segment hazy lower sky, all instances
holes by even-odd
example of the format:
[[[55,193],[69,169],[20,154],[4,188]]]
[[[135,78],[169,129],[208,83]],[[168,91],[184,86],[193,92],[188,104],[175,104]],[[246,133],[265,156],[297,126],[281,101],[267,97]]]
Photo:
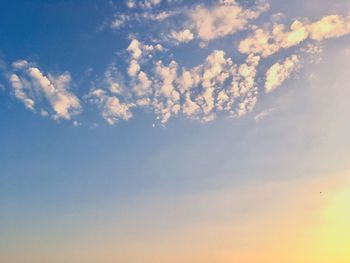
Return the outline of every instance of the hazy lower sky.
[[[350,262],[350,103],[350,2],[346,0],[241,0],[186,1],[182,0],[132,0],[110,1],[76,0],[2,1],[0,12],[0,263],[346,263]]]

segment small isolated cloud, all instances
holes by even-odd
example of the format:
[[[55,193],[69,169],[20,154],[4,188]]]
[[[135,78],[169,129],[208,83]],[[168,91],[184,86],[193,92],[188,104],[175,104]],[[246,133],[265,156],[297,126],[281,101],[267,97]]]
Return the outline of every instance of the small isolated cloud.
[[[170,37],[177,41],[177,42],[181,43],[185,43],[189,42],[194,39],[194,36],[190,29],[184,29],[186,30],[175,32],[177,31],[172,31],[170,35]]]
[[[292,73],[296,71],[299,68],[300,64],[300,60],[299,56],[295,55],[292,55],[284,60],[284,61],[276,63],[270,67],[268,71],[266,72],[265,91],[267,93],[269,93],[273,91],[278,87],[286,80],[290,77]]]
[[[58,119],[62,118],[68,120],[74,115],[78,114],[81,110],[80,99],[69,91],[71,79],[70,74],[67,72],[57,76],[51,74],[45,75],[34,65],[24,60],[17,61],[12,64],[13,72],[9,76],[9,81],[14,93],[15,97],[23,102],[26,108],[35,111],[35,107],[38,102],[43,96],[53,109],[53,118]]]
[[[82,123],[78,121],[74,121],[73,124],[74,127],[78,127],[82,125]]]

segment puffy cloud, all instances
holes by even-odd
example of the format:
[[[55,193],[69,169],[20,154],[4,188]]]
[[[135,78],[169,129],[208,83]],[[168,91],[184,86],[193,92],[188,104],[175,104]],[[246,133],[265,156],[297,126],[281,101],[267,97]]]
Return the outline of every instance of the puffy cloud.
[[[89,95],[99,107],[104,117],[111,125],[122,119],[126,120],[132,117],[131,109],[135,107],[144,108],[154,111],[157,119],[161,125],[165,125],[171,117],[181,116],[206,122],[212,120],[221,112],[227,112],[230,116],[239,117],[244,115],[253,110],[258,96],[256,81],[257,67],[260,60],[260,56],[250,55],[243,64],[239,65],[233,63],[232,59],[226,56],[225,52],[221,50],[215,50],[207,57],[203,63],[189,69],[181,66],[174,60],[167,64],[160,60],[148,66],[147,73],[141,68],[136,75],[131,76],[129,84],[130,89],[114,95],[108,90],[97,89]],[[140,42],[129,48],[131,62],[135,57],[140,61],[144,56],[144,44]],[[142,51],[140,55],[138,49]]]
[[[38,68],[24,60],[12,63],[15,73],[10,74],[9,81],[14,91],[16,98],[22,101],[28,109],[35,111],[35,100],[39,100],[42,95],[49,103],[52,107],[54,112],[53,118],[57,119],[61,118],[69,120],[74,115],[78,114],[81,110],[80,100],[73,94],[69,90],[71,78],[69,73],[64,73],[56,77],[50,74],[44,75]]]
[[[250,54],[247,58],[245,63],[239,65],[235,74],[234,79],[232,83],[231,91],[234,97],[237,101],[237,108],[234,114],[239,117],[243,116],[249,112],[253,110],[257,102],[258,88],[256,84],[257,68],[260,62],[260,57]]]
[[[137,77],[137,80],[133,89],[134,89],[136,96],[141,97],[149,96],[151,92],[151,89],[152,81],[151,81],[146,73],[142,71],[141,70]]]
[[[233,63],[230,58],[226,59],[224,51],[215,50],[212,54],[208,56],[204,65],[202,80],[202,84],[203,90],[202,94],[196,100],[201,106],[205,115],[210,116],[215,106],[215,101],[216,91],[223,86],[225,81],[229,78],[232,73],[231,70]]]
[[[164,125],[173,117],[181,116],[205,122],[223,114],[233,117],[241,117],[253,110],[258,100],[259,90],[256,80],[265,77],[262,88],[268,93],[273,91],[292,75],[300,67],[300,55],[293,55],[272,65],[269,69],[260,76],[258,69],[262,59],[270,56],[281,50],[297,46],[311,39],[297,51],[306,53],[316,61],[322,51],[321,40],[343,36],[350,32],[350,17],[337,15],[326,16],[312,23],[306,19],[294,20],[289,27],[280,23],[274,15],[271,24],[260,27],[249,24],[269,8],[264,0],[256,0],[240,5],[245,1],[227,0],[204,1],[204,4],[191,3],[188,9],[177,7],[170,10],[161,11],[154,7],[161,6],[162,0],[126,0],[126,6],[135,9],[116,14],[110,27],[117,29],[126,26],[134,26],[133,22],[142,23],[147,22],[145,28],[153,21],[162,21],[174,15],[181,15],[180,23],[159,23],[144,32],[133,32],[128,37],[133,38],[126,50],[127,56],[125,69],[118,70],[116,61],[107,68],[100,84],[89,93],[88,98],[97,106],[108,123],[114,124],[121,120],[127,120],[133,117],[132,109],[139,108],[154,112],[158,122]],[[35,65],[24,60],[13,62],[11,73],[6,75],[11,85],[14,96],[24,103],[25,107],[44,116],[51,116],[57,119],[70,119],[81,111],[80,100],[70,90],[71,78],[69,72],[59,75],[45,74]],[[237,34],[238,50],[247,57],[238,56],[239,62],[233,60],[222,50],[209,51],[203,61],[192,67],[184,67],[175,58],[176,52],[172,53],[173,43],[186,43],[195,39],[208,48],[196,54],[203,55],[211,46],[206,42],[228,36],[248,28],[253,31],[243,40],[241,34]],[[148,45],[134,37],[143,37],[142,33],[147,33]],[[40,100],[46,100],[53,110],[41,107]],[[269,114],[269,110],[255,116],[257,121]],[[170,3],[181,2],[176,0],[167,0],[165,6]],[[169,46],[164,48],[160,43]],[[161,50],[165,53],[158,54]],[[152,35],[156,32],[157,36]]]
[[[178,67],[177,62],[173,61],[168,65],[164,65],[162,61],[157,61],[155,71],[156,76],[155,91],[155,99],[152,105],[162,124],[167,123],[172,114],[178,114],[180,109],[180,92],[176,89],[175,84],[177,77],[177,73]]]
[[[279,62],[272,65],[266,73],[265,89],[266,93],[270,93],[271,92],[281,85],[284,81],[288,79],[294,71],[298,69],[300,65],[300,58],[296,55],[292,55],[284,60],[283,62]]]
[[[194,35],[193,34],[189,29],[185,29],[185,30],[177,32],[173,31],[172,31],[170,35],[171,37],[172,38],[181,43],[186,43],[194,39]]]
[[[185,116],[190,117],[196,116],[197,114],[200,110],[200,106],[196,103],[195,103],[191,97],[190,91],[185,94],[185,102],[182,107],[182,110],[185,115]]]
[[[309,33],[307,27],[303,25],[300,21],[294,21],[288,32],[285,30],[285,26],[281,24],[274,24],[271,31],[265,30],[258,27],[251,36],[241,41],[238,48],[240,52],[248,54],[252,53],[257,54],[261,54],[263,57],[267,57],[277,52],[283,48],[288,48],[299,44],[309,37]]]
[[[200,84],[202,77],[202,65],[198,65],[198,66],[191,69],[182,68],[182,70],[178,75],[176,81],[179,88],[180,93],[183,94],[188,91],[191,91],[192,88],[196,87]]]
[[[56,77],[49,75],[48,77],[44,75],[38,68],[30,67],[27,72],[28,76],[30,76],[32,80],[34,86],[41,90],[41,91],[50,103],[53,108],[55,112],[55,118],[63,118],[69,120],[73,114],[75,114],[79,112],[81,108],[80,102],[78,98],[74,95],[68,91],[71,79],[69,73],[65,73]]]
[[[105,120],[111,125],[115,124],[120,120],[129,120],[133,116],[130,110],[134,106],[133,104],[123,103],[117,96],[113,95],[109,95],[105,90],[100,89],[96,89],[89,93],[89,97],[93,103],[95,103],[101,110],[102,115]]]
[[[137,39],[133,39],[126,50],[130,52],[132,58],[136,60],[140,58],[142,54],[141,45],[141,44]]]
[[[129,76],[134,77],[137,75],[140,70],[140,64],[139,66],[138,61],[133,59],[134,60],[131,60],[128,70],[128,72]]]
[[[136,39],[133,39],[130,43],[127,49],[128,53],[129,52],[131,59],[132,60],[139,61],[147,56],[150,58],[152,57],[152,53],[159,51],[163,51],[164,50],[162,45],[160,44],[151,45],[147,45],[143,43]]]
[[[338,15],[332,15],[324,17],[322,19],[314,23],[309,26],[310,38],[314,40],[320,41],[324,39],[339,37],[343,36],[350,33],[350,16],[344,17],[342,17]]]
[[[342,17],[338,15],[333,15],[329,16],[326,16],[319,20],[313,23],[304,23],[297,20],[293,22],[288,30],[286,30],[285,26],[281,24],[274,24],[270,30],[259,28],[255,28],[253,34],[240,42],[238,48],[241,53],[249,54],[251,53],[260,54],[264,57],[267,57],[277,52],[281,49],[289,48],[298,45],[308,39],[319,41],[325,39],[343,36],[350,33],[350,17]]]
[[[136,39],[133,39],[127,49],[130,55],[130,61],[128,69],[128,73],[131,79],[131,84],[136,96],[140,98],[149,96],[151,92],[151,88],[152,82],[145,71],[142,71],[142,63],[144,63],[145,58],[150,58],[154,52],[159,51],[163,51],[163,47],[159,44],[153,45],[147,45],[141,42]],[[144,104],[150,100],[148,99],[146,100],[141,100],[140,103]]]
[[[256,4],[257,8],[255,10],[245,9],[239,5],[236,1],[230,0],[223,1],[219,1],[219,3],[210,8],[200,5],[189,11],[191,22],[199,38],[206,42],[217,38],[221,38],[241,30],[245,29],[249,21],[257,18],[260,14],[268,9],[268,5],[262,1],[258,1]]]

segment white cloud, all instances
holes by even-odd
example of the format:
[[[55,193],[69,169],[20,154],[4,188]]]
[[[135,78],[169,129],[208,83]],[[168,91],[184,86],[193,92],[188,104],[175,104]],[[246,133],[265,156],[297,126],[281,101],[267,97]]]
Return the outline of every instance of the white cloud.
[[[236,104],[238,104],[235,112],[231,112],[236,116],[241,117],[253,110],[257,102],[258,88],[256,84],[257,68],[260,62],[261,58],[252,54],[250,54],[247,58],[245,63],[241,65],[237,66],[237,70],[235,73],[234,78],[232,82],[231,92],[235,100],[237,100]]]
[[[134,89],[136,96],[141,97],[147,96],[150,95],[151,91],[151,89],[152,81],[151,81],[146,73],[142,71],[140,71],[139,75],[138,73],[137,81],[133,89]]]
[[[132,0],[127,0],[126,3],[127,7],[130,8],[136,8],[136,7],[145,9],[149,9],[157,6],[161,4],[162,1],[160,0],[138,0],[140,1]]]
[[[175,82],[177,75],[178,66],[176,62],[172,61],[168,66],[164,65],[162,61],[157,61],[155,71],[157,81],[155,84],[156,88],[155,93],[156,98],[153,104],[156,113],[159,117],[161,119],[161,123],[164,124],[168,121],[172,114],[178,114],[180,109],[179,106],[180,99],[180,95],[179,91],[175,87]]]
[[[272,65],[266,73],[265,89],[266,93],[269,93],[273,91],[278,87],[286,80],[290,77],[292,73],[296,71],[299,68],[300,64],[300,58],[296,55],[292,55],[284,60],[283,62],[279,62]]]
[[[252,53],[256,54],[260,54],[264,57],[267,57],[279,51],[280,49],[295,46],[307,39],[309,33],[306,27],[299,21],[292,22],[293,23],[288,31],[285,30],[285,26],[281,24],[274,24],[271,31],[266,30],[259,28],[255,29],[254,33],[250,36],[240,42],[238,48],[241,53],[249,54]]]
[[[50,74],[46,76],[36,67],[25,60],[17,61],[12,64],[15,73],[10,74],[9,81],[14,91],[16,98],[22,101],[28,109],[35,111],[35,100],[39,100],[42,95],[49,103],[52,107],[54,112],[53,118],[58,119],[62,118],[69,120],[72,116],[77,114],[81,111],[81,107],[79,99],[69,91],[71,78],[69,73],[64,73],[56,77]]]
[[[123,14],[120,14],[116,15],[114,19],[111,23],[111,25],[110,25],[112,29],[118,29],[124,26],[127,22],[131,20],[131,17],[129,15]]]
[[[128,70],[128,72],[129,76],[134,77],[137,75],[140,70],[140,65],[139,65],[137,60],[133,59],[134,60],[131,60]]]
[[[44,95],[48,101],[49,101],[55,112],[54,118],[63,118],[69,120],[71,116],[78,113],[81,109],[80,101],[77,97],[68,91],[71,79],[69,73],[65,73],[56,77],[49,75],[48,77],[42,74],[42,73],[38,68],[30,67],[27,71],[28,76],[31,77],[33,85],[37,87]]]
[[[140,20],[144,19],[154,21],[162,21],[171,17],[177,14],[178,12],[175,10],[171,10],[173,11],[162,11],[158,13],[154,13],[146,12],[141,14],[137,16],[136,15],[136,19]]]
[[[350,16],[344,17],[338,16],[340,15],[331,15],[325,17],[314,23],[309,26],[310,38],[314,40],[320,41],[324,39],[340,37],[350,33]]]
[[[313,23],[304,23],[298,20],[293,22],[287,31],[283,24],[274,24],[270,30],[261,28],[255,28],[253,34],[240,42],[238,48],[241,53],[249,54],[251,53],[260,54],[264,57],[267,57],[277,52],[281,49],[284,49],[296,46],[308,39],[319,41],[330,38],[340,37],[350,33],[350,17],[342,17],[338,15],[333,15],[329,16],[326,16]]]
[[[104,75],[104,78],[110,92],[116,94],[120,94],[123,92],[122,77],[120,73],[119,73],[115,63],[112,63],[107,69]]]
[[[246,9],[241,6],[235,1],[229,1],[219,1],[219,3],[210,8],[200,5],[189,11],[189,15],[194,29],[200,39],[204,41],[209,41],[217,38],[221,38],[246,28],[249,21],[257,18],[260,14],[268,9],[268,5],[263,2],[259,1],[256,4],[257,8],[253,10]]]
[[[201,96],[198,97],[196,101],[200,104],[202,108],[205,115],[210,116],[215,106],[215,101],[216,91],[223,86],[225,81],[229,78],[232,73],[231,70],[233,63],[230,58],[226,59],[225,56],[225,52],[217,50],[215,50],[212,54],[208,56],[204,65],[202,80],[202,85],[204,90]]]
[[[141,45],[141,44],[137,39],[133,39],[129,45],[127,49],[128,52],[130,52],[132,58],[136,60],[140,58],[142,54]]]
[[[133,39],[127,49],[130,55],[130,60],[128,70],[129,77],[131,78],[131,85],[133,86],[133,90],[136,96],[140,99],[144,98],[143,100],[139,100],[139,105],[140,103],[143,105],[149,102],[148,96],[150,95],[152,82],[145,71],[142,70],[142,65],[147,59],[152,58],[152,53],[159,51],[163,51],[163,47],[159,44],[151,45],[147,45],[143,43],[136,39]]]
[[[26,88],[24,87],[22,82],[20,78],[15,74],[11,74],[10,78],[9,79],[11,85],[14,90],[15,97],[20,100],[24,103],[25,107],[33,111],[35,111],[34,107],[35,105],[35,104],[34,100],[28,97],[25,90]]]
[[[248,56],[245,62],[240,65],[234,64],[231,58],[227,57],[223,50],[215,50],[205,59],[204,63],[189,69],[181,66],[174,60],[167,64],[160,60],[152,64],[148,64],[147,72],[140,67],[136,74],[130,74],[129,89],[116,94],[109,94],[106,90],[98,89],[91,93],[90,97],[94,97],[94,101],[100,108],[103,116],[111,125],[120,120],[126,120],[132,117],[131,109],[135,107],[148,109],[154,112],[159,123],[164,126],[172,117],[181,116],[192,119],[197,119],[203,122],[211,121],[221,112],[225,112],[234,117],[240,117],[252,111],[257,101],[258,89],[256,83],[257,68],[261,57],[253,55]],[[130,62],[137,58],[137,62],[142,63],[145,53],[154,49],[138,41],[129,46]]]
[[[197,114],[200,110],[200,106],[196,103],[195,103],[191,97],[191,96],[190,92],[186,92],[185,97],[185,102],[182,108],[183,113],[188,117],[192,117],[197,115]]]
[[[163,10],[154,7],[163,7],[161,0],[126,0],[126,6],[133,9],[115,15],[113,20],[109,26],[115,30],[125,26],[142,25],[143,32],[129,30],[130,43],[123,55],[127,54],[124,67],[119,69],[124,63],[115,60],[106,70],[99,85],[93,82],[93,88],[87,97],[97,106],[108,123],[114,124],[122,120],[128,120],[133,117],[132,110],[137,108],[153,111],[159,123],[164,125],[172,118],[180,116],[205,122],[225,114],[231,117],[241,117],[252,111],[258,100],[259,90],[257,79],[263,81],[261,89],[268,93],[278,88],[300,68],[302,54],[308,54],[308,61],[320,61],[323,40],[344,36],[350,33],[350,16],[330,15],[312,22],[307,19],[297,19],[288,26],[280,23],[281,14],[268,16],[272,18],[270,24],[261,24],[257,18],[270,7],[264,0],[245,1],[229,0],[221,0],[207,1],[202,4],[191,3],[187,9],[178,6],[170,10]],[[82,110],[80,99],[70,91],[71,77],[68,72],[58,75],[45,73],[35,65],[25,60],[20,60],[12,63],[12,69],[5,74],[11,84],[13,95],[24,104],[26,108],[43,116],[50,116],[55,119],[70,119]],[[203,62],[190,67],[184,67],[176,57],[181,49],[171,50],[174,44],[187,43],[196,39],[205,49],[195,53],[204,57]],[[238,49],[245,57],[237,56],[237,62],[223,50],[209,50],[211,45],[209,41],[226,37],[244,30],[251,30],[250,34],[242,40],[242,34],[236,34],[234,40],[238,45]],[[278,56],[266,72],[258,72],[258,68],[265,68],[263,59],[285,49],[301,45],[297,53],[281,61]],[[274,109],[269,109],[254,116],[258,121],[270,114]],[[175,21],[163,21],[175,15],[179,15],[179,20]],[[216,47],[222,47],[225,43],[211,43]],[[176,0],[167,0],[164,7]],[[1,64],[1,71],[8,71]],[[183,60],[189,59],[180,54]],[[185,55],[192,54],[189,49]],[[251,25],[254,20],[258,25]]]
[[[193,34],[189,29],[185,29],[185,30],[177,32],[173,31],[171,32],[170,37],[181,43],[185,43],[189,42],[194,39],[194,35]]]
[[[94,103],[101,109],[101,113],[104,119],[111,125],[116,124],[120,120],[128,120],[133,117],[133,116],[130,110],[135,106],[133,104],[123,103],[117,96],[113,95],[109,95],[105,90],[100,89],[96,89],[89,93],[89,97],[93,103]]]
[[[27,65],[29,64],[28,61],[24,60],[19,60],[17,61],[16,61],[12,63],[12,67],[17,70],[23,69],[29,66]]]

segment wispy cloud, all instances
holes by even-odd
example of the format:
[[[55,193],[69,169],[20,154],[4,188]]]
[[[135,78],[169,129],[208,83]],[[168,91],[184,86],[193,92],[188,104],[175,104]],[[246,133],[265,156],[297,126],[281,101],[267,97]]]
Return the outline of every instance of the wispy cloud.
[[[264,119],[270,115],[277,110],[274,108],[270,108],[268,109],[267,109],[259,113],[254,117],[255,121],[259,122],[260,121]]]

